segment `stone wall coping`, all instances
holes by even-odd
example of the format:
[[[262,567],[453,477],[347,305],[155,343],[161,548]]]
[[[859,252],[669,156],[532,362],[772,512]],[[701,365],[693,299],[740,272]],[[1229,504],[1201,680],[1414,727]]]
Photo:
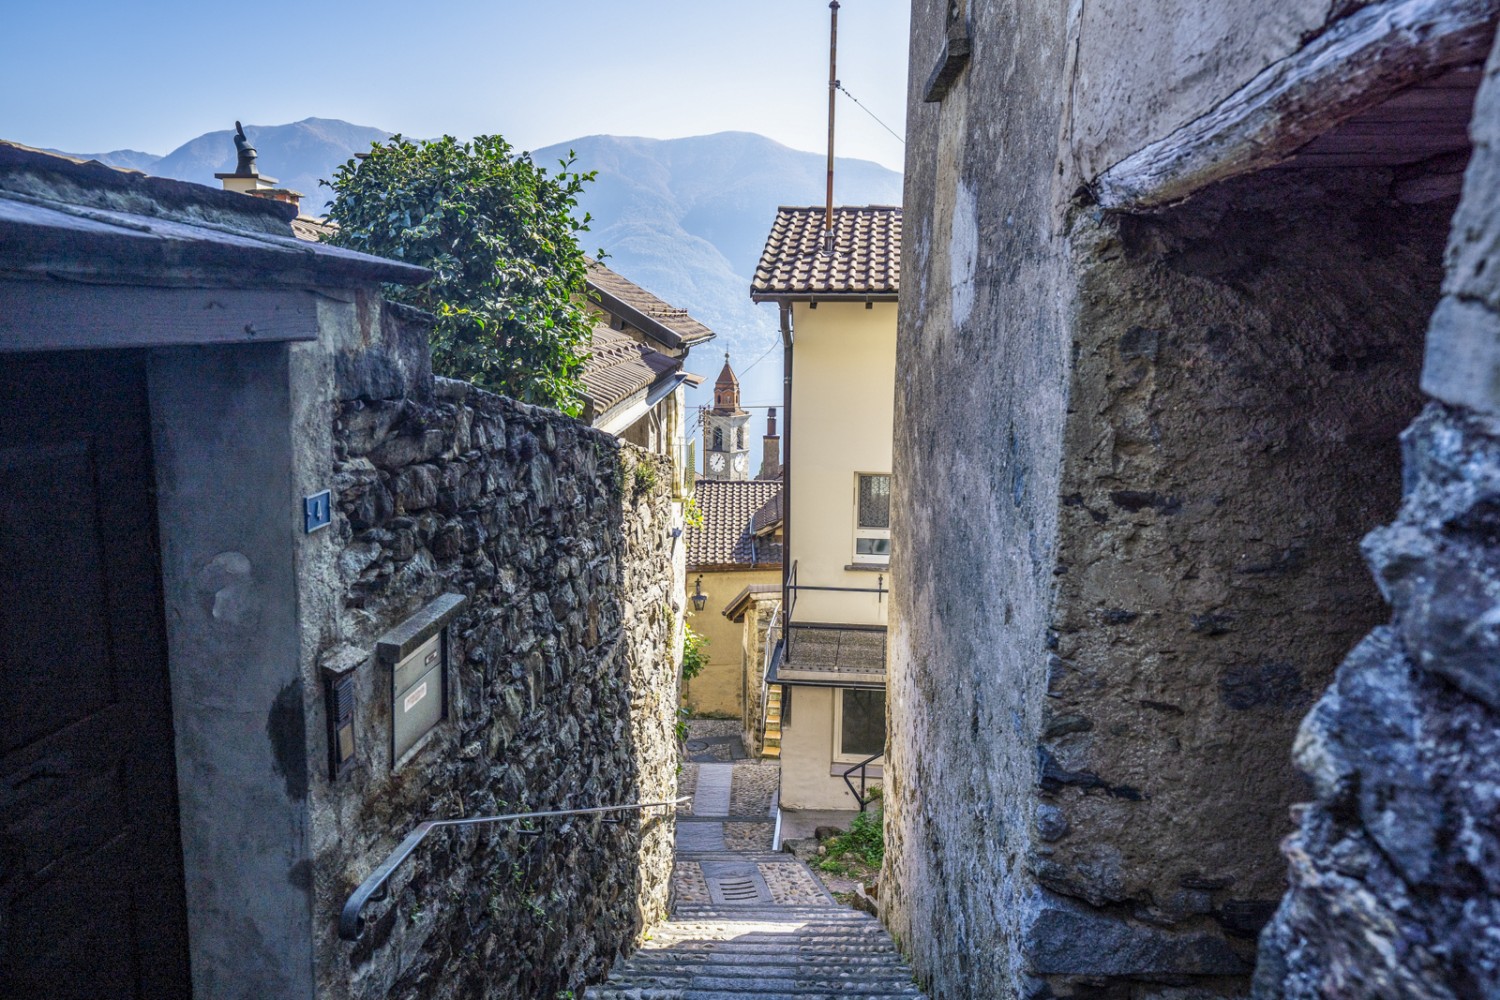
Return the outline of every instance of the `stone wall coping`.
[[[449,593],[440,596],[428,603],[416,613],[376,640],[376,654],[379,662],[387,666],[393,666],[420,646],[447,625],[467,606],[468,598],[463,594]]]

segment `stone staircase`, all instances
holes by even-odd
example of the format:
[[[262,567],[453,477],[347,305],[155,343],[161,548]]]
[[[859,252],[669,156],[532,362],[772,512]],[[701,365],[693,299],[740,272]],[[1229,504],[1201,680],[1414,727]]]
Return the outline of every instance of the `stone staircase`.
[[[614,968],[606,982],[585,991],[586,1000],[847,1000],[923,997],[887,932],[875,918],[837,904],[803,863],[789,854],[691,849],[701,838],[683,839],[680,831],[674,884],[677,900],[671,920],[657,929],[634,955]],[[703,826],[701,819],[678,827]]]

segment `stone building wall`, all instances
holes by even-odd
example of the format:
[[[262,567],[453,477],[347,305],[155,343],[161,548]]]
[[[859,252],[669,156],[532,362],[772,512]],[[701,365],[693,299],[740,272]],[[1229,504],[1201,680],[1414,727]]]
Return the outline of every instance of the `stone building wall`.
[[[307,734],[320,998],[547,998],[602,976],[615,956],[666,914],[673,828],[670,813],[623,814],[615,825],[591,816],[538,822],[539,836],[520,835],[513,826],[437,830],[395,876],[388,900],[369,905],[364,933],[352,945],[336,938],[336,916],[352,888],[421,820],[666,800],[675,796],[675,717],[682,600],[672,565],[681,555],[667,463],[552,411],[524,405],[430,374],[421,317],[363,300],[324,306],[343,339],[328,355],[337,397],[305,416],[312,439],[324,421],[336,507],[333,548],[319,570],[336,578],[337,606],[327,608],[318,663],[356,671],[358,760],[345,776],[330,781],[324,727],[311,723]],[[392,771],[390,669],[370,659],[375,640],[436,596],[462,593],[469,602],[449,628],[452,670],[447,720]],[[302,693],[320,707],[307,716],[321,722],[323,697]]]
[[[908,112],[893,468],[892,578],[887,689],[888,735],[885,775],[885,866],[880,880],[882,915],[934,997],[1007,997],[1029,977],[1019,946],[1035,904],[1036,887],[1024,864],[1030,845],[1046,679],[1073,300],[1062,222],[1055,218],[1057,138],[1061,130],[1067,10],[1058,4],[1014,5],[1003,16],[968,3],[973,23],[986,25],[963,81],[941,104],[921,104],[919,94],[943,44],[947,2],[920,0],[913,5],[911,59],[914,97]],[[989,141],[1006,136],[1004,167]]]
[[[758,756],[763,750],[762,739],[765,707],[762,696],[766,662],[767,630],[781,603],[779,594],[769,594],[750,599],[744,611],[740,638],[742,669],[746,691],[745,705],[742,715],[742,742],[751,756]]]
[[[1429,331],[1423,388],[1437,399],[1405,434],[1405,496],[1398,518],[1365,539],[1364,551],[1394,617],[1371,633],[1341,664],[1335,681],[1303,723],[1295,746],[1296,762],[1311,781],[1315,801],[1298,808],[1299,828],[1285,844],[1292,886],[1262,940],[1254,994],[1260,1000],[1308,1000],[1328,996],[1383,998],[1460,998],[1500,996],[1500,676],[1500,421],[1500,213],[1494,195],[1500,180],[1500,53],[1498,46],[1488,64],[1470,129],[1475,145],[1448,249],[1445,295]]]
[[[1086,188],[1094,172],[1212,107],[1224,94],[1365,4],[1183,5],[1173,3],[1040,5],[963,4],[973,49],[966,70],[939,104],[920,100],[944,42],[949,4],[919,0],[914,5],[895,470],[893,592],[883,914],[935,997],[1128,998],[1244,996],[1258,933],[1285,881],[1276,846],[1306,785],[1287,763],[1297,722],[1348,649],[1383,615],[1377,592],[1359,566],[1359,537],[1396,511],[1401,480],[1396,434],[1420,409],[1422,329],[1437,300],[1450,202],[1412,209],[1392,201],[1390,172],[1271,173],[1225,183],[1168,212],[1133,217],[1099,211]],[[1169,52],[1215,53],[1166,67]],[[1140,61],[1129,81],[1115,71],[1123,59]]]
[[[1398,432],[1419,411],[1422,332],[1440,291],[1442,247],[1452,202],[1414,208],[1390,200],[1388,172],[1283,171],[1229,182],[1162,216],[1081,219],[1072,232],[1081,288],[1064,455],[1048,699],[1042,730],[1037,837],[1028,866],[1040,885],[1159,949],[1140,973],[1191,975],[1248,973],[1256,936],[1285,886],[1277,845],[1289,830],[1288,807],[1306,794],[1288,756],[1297,724],[1346,652],[1385,614],[1377,591],[1359,564],[1358,541],[1399,503]],[[1098,977],[1131,970],[1088,952],[1086,938],[1037,939],[1057,970]]]

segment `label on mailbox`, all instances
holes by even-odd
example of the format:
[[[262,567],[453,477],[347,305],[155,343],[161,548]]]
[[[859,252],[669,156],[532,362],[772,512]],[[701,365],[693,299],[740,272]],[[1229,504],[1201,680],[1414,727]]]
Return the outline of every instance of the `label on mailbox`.
[[[415,705],[419,702],[426,696],[428,689],[428,684],[424,681],[413,691],[406,695],[403,704],[403,709],[405,713],[410,713]]]
[[[444,680],[441,638],[440,634],[434,636],[398,663],[393,672],[393,762],[398,761],[442,719],[444,712]]]

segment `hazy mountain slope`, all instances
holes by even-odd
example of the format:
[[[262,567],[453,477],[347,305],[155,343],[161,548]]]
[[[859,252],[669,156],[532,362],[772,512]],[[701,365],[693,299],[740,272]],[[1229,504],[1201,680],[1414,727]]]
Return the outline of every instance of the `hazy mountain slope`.
[[[587,189],[580,203],[595,218],[584,245],[606,251],[609,265],[668,301],[688,309],[719,333],[719,339],[698,350],[690,366],[712,379],[719,369],[718,351],[729,350],[744,383],[745,403],[776,403],[781,395],[779,351],[772,350],[753,370],[748,367],[777,342],[776,308],[754,305],[749,298],[750,280],[779,205],[822,204],[825,195],[826,156],[794,150],[756,134],[733,132],[671,140],[592,135],[534,152],[537,162],[551,167],[571,149],[578,157],[574,169],[599,171],[598,180]],[[836,164],[836,201],[845,204],[900,204],[901,175],[871,162],[839,158]]]
[[[162,155],[127,149],[117,150],[105,153],[73,153],[47,148],[46,152],[58,153],[82,160],[97,160],[110,166],[155,174],[154,166],[162,159]]]
[[[777,403],[781,394],[776,308],[751,304],[747,290],[778,206],[823,203],[827,161],[823,154],[795,150],[753,133],[730,132],[673,140],[595,135],[535,151],[536,162],[551,169],[572,149],[578,157],[574,170],[598,170],[598,180],[587,188],[580,206],[595,218],[583,245],[591,253],[603,248],[610,266],[669,302],[686,308],[720,334],[717,340],[698,350],[690,366],[711,380],[718,373],[722,351],[729,350],[745,384],[742,399],[749,404]],[[317,185],[353,154],[390,135],[379,129],[329,119],[310,118],[289,125],[245,127],[259,154],[258,166],[282,185],[304,193],[303,211],[319,215],[330,193]],[[219,186],[212,174],[233,170],[235,155],[231,129],[224,129],[195,138],[162,157],[126,150],[87,156],[158,175]],[[841,204],[900,204],[901,175],[869,161],[838,159],[835,198]]]
[[[245,132],[258,152],[257,166],[265,174],[277,179],[278,184],[304,194],[303,212],[320,215],[331,193],[318,185],[319,179],[330,179],[335,169],[358,151],[366,150],[374,142],[383,141],[391,134],[375,128],[329,119],[310,118],[292,124],[275,126],[245,125]],[[201,135],[167,154],[151,171],[155,174],[217,186],[214,173],[233,171],[236,159],[232,128]]]

